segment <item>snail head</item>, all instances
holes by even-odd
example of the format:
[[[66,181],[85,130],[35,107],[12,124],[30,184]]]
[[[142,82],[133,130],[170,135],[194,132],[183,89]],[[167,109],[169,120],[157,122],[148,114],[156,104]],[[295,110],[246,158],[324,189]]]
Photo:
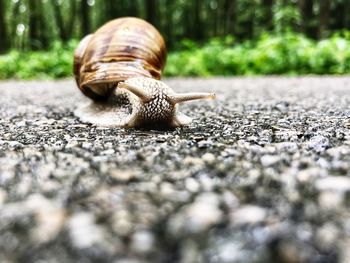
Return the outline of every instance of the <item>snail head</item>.
[[[127,90],[132,108],[132,112],[126,126],[133,127],[147,127],[147,126],[160,128],[161,127],[173,127],[173,128],[185,125],[191,123],[191,118],[183,114],[178,111],[178,104],[182,102],[200,99],[214,99],[216,94],[210,93],[176,93],[168,86],[164,82],[150,78],[142,77],[135,77],[119,83],[117,89],[123,89]]]

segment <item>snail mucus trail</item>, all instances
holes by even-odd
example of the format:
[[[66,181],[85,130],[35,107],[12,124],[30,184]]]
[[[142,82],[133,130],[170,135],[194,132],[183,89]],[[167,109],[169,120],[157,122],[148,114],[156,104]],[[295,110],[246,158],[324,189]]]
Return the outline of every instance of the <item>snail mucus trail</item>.
[[[215,98],[215,94],[202,92],[186,93],[177,93],[160,80],[162,71],[165,65],[166,57],[166,49],[164,40],[158,31],[149,23],[139,18],[127,17],[113,20],[105,24],[94,33],[89,35],[82,39],[75,51],[73,69],[77,85],[84,95],[90,98],[92,102],[77,109],[75,113],[82,121],[104,126],[125,127],[147,127],[152,128],[177,127],[187,125],[192,119],[178,111],[178,104],[182,102],[200,99]]]

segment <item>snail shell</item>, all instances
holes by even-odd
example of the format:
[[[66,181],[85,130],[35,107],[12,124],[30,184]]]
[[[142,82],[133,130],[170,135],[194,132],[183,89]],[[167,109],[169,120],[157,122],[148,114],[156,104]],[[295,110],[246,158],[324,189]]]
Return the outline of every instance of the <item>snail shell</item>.
[[[176,127],[188,124],[192,119],[178,112],[177,107],[179,102],[197,99],[214,98],[215,94],[205,93],[198,93],[178,94],[160,80],[162,71],[165,65],[166,57],[166,49],[164,40],[158,31],[149,23],[139,18],[126,17],[113,20],[105,24],[94,33],[89,35],[82,39],[75,51],[73,70],[77,84],[82,93],[93,100],[91,104],[77,109],[75,113],[83,121],[106,126],[134,127],[147,126],[153,127],[164,126]]]

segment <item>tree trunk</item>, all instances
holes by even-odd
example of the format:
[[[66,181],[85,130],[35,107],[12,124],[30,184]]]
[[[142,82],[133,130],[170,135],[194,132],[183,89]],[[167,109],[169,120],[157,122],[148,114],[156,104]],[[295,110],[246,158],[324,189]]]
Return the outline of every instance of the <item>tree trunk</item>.
[[[313,0],[299,0],[299,8],[302,20],[301,27],[301,31],[305,33],[308,37],[316,38],[317,36],[316,28],[313,25],[314,15],[313,11],[313,7],[314,3]]]
[[[76,19],[76,1],[71,1],[70,4],[70,14],[67,27],[66,32],[68,39],[71,39],[73,36],[73,32]]]
[[[212,14],[213,28],[213,33],[212,37],[217,37],[218,33],[218,21],[219,17],[218,12],[219,12],[218,7],[217,5],[216,8],[211,9]],[[216,4],[218,5],[218,3],[216,0]]]
[[[216,25],[217,27],[216,32],[217,32],[216,36],[220,36],[218,37],[224,36],[224,29],[225,21],[224,5],[224,1],[222,0],[218,0],[217,3],[217,21]]]
[[[188,7],[188,1],[183,8],[182,21],[181,25],[183,29],[181,38],[189,38],[191,35],[191,15],[189,14]]]
[[[138,14],[137,1],[133,1],[127,0],[125,4],[124,5],[125,12],[126,16],[134,16],[132,17],[138,16]],[[156,3],[155,6],[157,6]],[[156,9],[155,12],[157,11]],[[156,22],[158,22],[157,20]]]
[[[262,23],[268,31],[273,29],[273,11],[272,13],[273,5],[273,0],[263,0],[262,2],[263,12],[263,16]]]
[[[145,5],[146,13],[146,20],[152,24],[152,25],[157,26],[157,14],[156,9],[157,5],[156,0],[145,0],[146,7]]]
[[[345,1],[344,6],[345,4],[343,12],[344,19],[343,17],[344,20],[343,25],[344,23],[344,28],[345,28],[349,29],[350,27],[350,1]]]
[[[341,1],[337,1],[333,2],[333,5],[330,12],[330,18],[331,18],[329,22],[328,29],[332,31],[338,31],[344,29],[349,29],[348,18],[349,18],[350,6],[350,1],[346,1],[345,0]]]
[[[0,0],[0,53],[6,52],[9,48],[9,42],[6,25],[5,16],[6,11],[5,8],[5,0]]]
[[[47,28],[46,23],[44,20],[42,9],[42,2],[38,0],[28,0],[29,18],[29,48],[32,50],[36,50],[44,48],[47,48],[49,43],[47,35]]]
[[[68,38],[64,23],[60,8],[60,6],[57,1],[54,1],[53,5],[54,11],[54,15],[56,24],[58,29],[59,35],[61,41],[65,42],[69,39]],[[73,5],[74,5],[74,0],[73,3],[72,1]]]
[[[38,49],[39,49],[39,36],[38,29],[39,31],[38,24],[38,15],[37,6],[35,0],[28,0],[29,10],[29,48],[33,50]]]
[[[236,8],[236,0],[225,0],[224,6],[225,12],[225,29],[224,31],[226,35],[229,34],[235,34],[235,30],[236,16],[235,12]]]
[[[89,11],[89,7],[87,1],[88,0],[81,0],[81,7],[80,5],[81,11],[81,33],[82,37],[88,35],[90,32],[90,28]]]
[[[114,19],[122,15],[120,11],[124,8],[123,3],[125,1],[119,0],[107,0],[107,2],[108,10],[106,10],[108,15],[108,20]]]
[[[20,3],[19,1],[15,3],[14,3],[11,11],[10,28],[11,41],[10,46],[15,48],[18,49],[22,49],[23,47],[21,44],[20,38],[18,36],[17,31],[17,27],[19,22],[17,18],[18,18],[19,14]]]
[[[250,39],[253,37],[254,29],[254,21],[255,19],[253,10],[256,8],[255,3],[251,2],[247,3],[245,3],[243,12],[247,12],[249,14],[249,18],[245,17],[245,19],[240,22],[240,31],[238,34],[241,39]]]
[[[328,32],[329,21],[330,7],[330,0],[322,0],[321,2],[320,0],[319,22],[318,33],[318,37],[320,38],[326,36]]]
[[[172,0],[166,0],[165,5],[166,3],[165,17],[164,15],[165,21],[165,36],[167,44],[168,47],[172,47],[173,45],[174,27],[173,29],[173,17],[174,1]]]
[[[199,41],[203,39],[203,32],[204,26],[202,22],[201,13],[201,0],[195,0],[194,9],[194,23],[195,29],[193,33],[194,33],[194,38]]]

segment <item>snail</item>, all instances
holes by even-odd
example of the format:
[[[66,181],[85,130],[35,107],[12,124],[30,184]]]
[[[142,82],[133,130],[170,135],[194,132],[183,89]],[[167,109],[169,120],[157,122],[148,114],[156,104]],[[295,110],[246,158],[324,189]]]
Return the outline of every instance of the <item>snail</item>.
[[[178,111],[178,104],[189,100],[216,98],[214,93],[176,93],[170,87],[160,80],[162,71],[165,65],[166,57],[166,47],[162,36],[152,25],[142,19],[131,17],[124,17],[107,22],[94,33],[83,38],[75,49],[73,70],[76,82],[81,92],[92,100],[89,104],[78,108],[75,113],[82,121],[104,126],[125,127],[149,127],[153,128],[162,127],[177,127],[187,125],[192,119]]]

